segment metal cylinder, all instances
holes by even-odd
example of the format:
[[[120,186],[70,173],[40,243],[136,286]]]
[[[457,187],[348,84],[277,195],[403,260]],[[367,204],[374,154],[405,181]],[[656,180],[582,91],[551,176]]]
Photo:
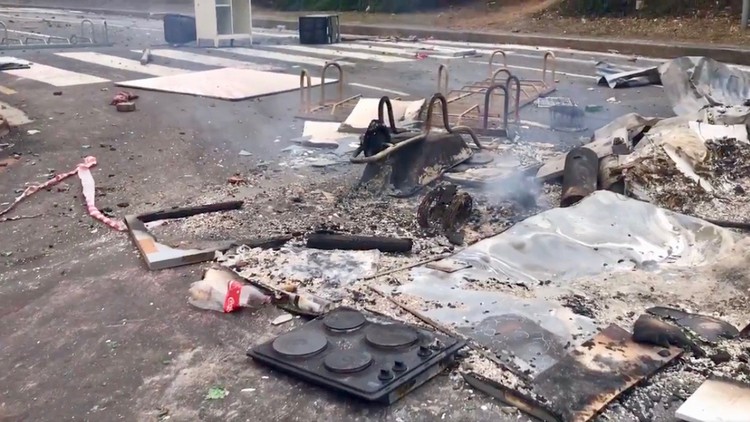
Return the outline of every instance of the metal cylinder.
[[[567,207],[575,204],[593,192],[597,189],[597,183],[599,167],[599,159],[596,153],[592,150],[581,146],[570,151],[566,157],[563,175],[563,179],[561,200],[560,207]]]

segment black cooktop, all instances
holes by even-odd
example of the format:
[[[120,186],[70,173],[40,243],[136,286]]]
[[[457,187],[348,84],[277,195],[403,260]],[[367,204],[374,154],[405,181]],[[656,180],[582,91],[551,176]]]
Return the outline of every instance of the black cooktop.
[[[327,314],[270,341],[257,346],[248,351],[248,355],[258,361],[311,382],[370,401],[393,403],[441,372],[452,361],[454,353],[464,346],[463,342],[450,337],[401,323],[381,316],[366,315],[354,309],[341,307],[331,311]]]

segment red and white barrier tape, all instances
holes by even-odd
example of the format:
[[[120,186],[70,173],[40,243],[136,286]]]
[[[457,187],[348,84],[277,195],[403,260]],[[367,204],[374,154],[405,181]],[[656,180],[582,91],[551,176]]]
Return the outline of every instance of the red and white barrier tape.
[[[78,164],[75,169],[65,173],[59,174],[42,184],[28,187],[21,195],[16,198],[12,204],[0,212],[1,216],[11,211],[18,204],[28,197],[41,190],[57,185],[62,181],[74,175],[78,175],[82,185],[83,195],[85,199],[87,210],[90,216],[97,220],[118,231],[125,231],[125,226],[123,222],[116,220],[110,218],[101,213],[95,205],[95,183],[92,175],[90,169],[98,164],[94,156],[87,156],[82,163]]]

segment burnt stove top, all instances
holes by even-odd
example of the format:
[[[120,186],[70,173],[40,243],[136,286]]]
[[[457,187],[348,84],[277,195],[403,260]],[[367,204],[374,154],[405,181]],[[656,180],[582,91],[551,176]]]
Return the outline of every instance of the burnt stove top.
[[[342,307],[278,337],[271,341],[259,345],[248,351],[248,355],[258,361],[311,382],[370,401],[393,403],[441,372],[452,361],[454,353],[464,346],[463,342],[447,336],[408,325],[380,316],[366,315],[354,309]]]

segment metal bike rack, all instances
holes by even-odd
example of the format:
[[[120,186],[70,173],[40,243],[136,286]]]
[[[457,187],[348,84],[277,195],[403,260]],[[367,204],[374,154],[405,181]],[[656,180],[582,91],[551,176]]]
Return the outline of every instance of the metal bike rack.
[[[57,36],[41,34],[27,36],[23,39],[9,37],[9,32],[12,32],[4,22],[0,21],[0,30],[2,30],[3,37],[0,41],[0,50],[34,49],[57,48],[66,48],[96,46],[109,46],[113,45],[109,42],[108,25],[106,21],[103,22],[103,41],[99,41],[96,36],[96,27],[93,21],[85,18],[81,23],[81,35],[74,34],[68,38]]]
[[[512,75],[505,69],[501,69],[493,73],[490,79],[450,91],[445,96],[445,105],[441,102],[443,115],[451,125],[457,126],[466,125],[481,135],[492,136],[505,136],[507,132],[509,113],[515,113],[517,121],[519,117],[521,93],[521,84],[518,78]],[[447,90],[446,68],[441,65],[438,71],[439,77],[439,88]],[[435,111],[432,107],[428,107],[425,123],[430,121]],[[507,77],[503,84],[496,80],[500,73],[506,73]],[[498,99],[503,98],[502,104],[493,103],[492,99]],[[497,54],[502,54],[497,52],[490,58],[491,62]],[[512,104],[510,94],[515,94]],[[511,84],[515,85],[515,93],[511,88]],[[448,107],[455,112],[448,112]]]
[[[6,25],[4,22],[0,21],[0,27],[2,28],[3,32],[3,37],[1,41],[0,40],[0,44],[6,45],[10,44],[10,41],[16,42],[18,44],[23,44],[22,40],[21,40],[17,38],[10,38],[8,35],[8,30]]]
[[[544,54],[543,63],[542,76],[541,80],[519,79],[521,92],[521,97],[519,101],[519,106],[522,107],[534,102],[537,98],[548,95],[556,90],[556,57],[550,50]],[[500,72],[507,72],[509,76],[511,73],[508,69],[506,53],[501,50],[497,50],[492,53],[489,62],[489,78],[480,84],[491,86],[495,81],[496,75]],[[503,66],[495,71],[494,60],[497,55],[503,55]]]
[[[438,71],[438,88],[437,92],[444,95],[447,94],[449,85],[449,72],[447,66],[444,64],[440,64]]]
[[[88,19],[84,19],[81,23],[81,34],[79,38],[84,42],[91,43],[95,43],[96,41],[95,27],[93,21]],[[91,36],[87,37],[85,36],[86,32],[85,29],[87,24],[89,23]]]
[[[301,72],[300,85],[300,113],[298,117],[312,120],[333,121],[341,121],[346,118],[353,109],[355,105],[354,101],[362,97],[361,93],[344,99],[344,71],[341,65],[336,62],[327,62],[323,67],[321,73],[321,88],[320,99],[317,105],[313,105],[311,98],[312,85],[309,73],[304,68]],[[325,80],[327,72],[331,68],[335,68],[339,71],[339,76],[337,84],[337,92],[338,96],[335,100],[329,101],[326,98],[326,85]]]

